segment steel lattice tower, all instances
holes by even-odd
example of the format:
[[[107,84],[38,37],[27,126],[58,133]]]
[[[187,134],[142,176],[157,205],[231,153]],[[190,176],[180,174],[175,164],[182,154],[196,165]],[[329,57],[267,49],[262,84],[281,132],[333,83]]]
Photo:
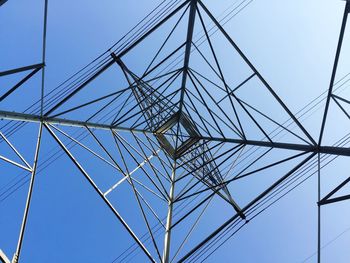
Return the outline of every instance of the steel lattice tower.
[[[125,36],[115,45],[53,92],[44,93],[47,7],[49,2],[45,0],[45,7],[42,62],[36,64],[0,72],[0,78],[24,72],[28,74],[12,87],[2,92],[0,102],[10,99],[31,78],[41,72],[42,84],[39,100],[25,111],[0,110],[0,116],[5,123],[1,129],[2,144],[6,144],[17,157],[9,158],[1,153],[0,158],[13,166],[30,173],[30,184],[16,251],[12,262],[19,262],[23,238],[39,163],[43,156],[39,153],[43,143],[42,134],[47,133],[71,161],[133,239],[138,248],[153,262],[181,262],[190,261],[215,249],[217,240],[229,233],[234,234],[292,188],[299,183],[299,176],[306,173],[318,175],[319,182],[318,223],[318,259],[320,263],[320,236],[321,206],[349,199],[350,195],[334,197],[350,180],[350,176],[322,198],[320,192],[321,158],[329,156],[350,156],[350,148],[343,144],[325,145],[323,141],[330,106],[333,102],[350,118],[342,103],[350,104],[348,100],[333,93],[336,73],[350,6],[350,1],[346,1],[340,34],[318,139],[313,138],[296,115],[287,106],[259,72],[202,1],[198,0],[184,0],[168,6],[167,12],[151,13],[148,18],[158,18],[131,37]],[[111,196],[124,184],[128,185],[128,191],[134,196],[135,216],[147,232],[143,237],[137,234],[121,212],[117,208]],[[218,204],[213,206],[214,212],[221,206],[230,215],[207,235],[199,237],[195,245],[187,246],[187,242],[213,200]],[[8,126],[19,129],[29,123],[37,126],[37,139],[33,162],[26,159],[12,140],[13,133],[7,131]],[[249,200],[242,200],[236,184],[242,179],[267,171],[273,173],[276,167],[283,167],[263,191],[253,191]],[[256,106],[260,98],[251,100],[253,86],[269,106],[274,105],[284,121],[267,108]],[[92,168],[103,164],[113,170],[110,181],[98,178]],[[144,66],[141,61],[136,65],[132,56],[140,57],[149,50],[150,45],[157,46],[151,56],[141,59],[150,61]],[[217,33],[226,44],[225,48],[219,48],[213,33]],[[84,154],[74,154],[71,144],[79,148]],[[244,68],[244,74],[235,74],[233,68]],[[166,30],[167,35],[157,35],[160,29]],[[5,255],[0,253],[0,257],[6,262]],[[88,163],[84,156],[89,153]]]

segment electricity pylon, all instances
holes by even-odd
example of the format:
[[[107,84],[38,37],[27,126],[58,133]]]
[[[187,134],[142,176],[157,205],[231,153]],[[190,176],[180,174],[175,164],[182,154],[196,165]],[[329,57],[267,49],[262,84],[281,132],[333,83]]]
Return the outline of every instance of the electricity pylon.
[[[41,159],[40,152],[43,143],[42,132],[49,134],[112,212],[147,258],[154,262],[165,262],[195,260],[214,248],[217,241],[228,233],[234,234],[296,184],[309,168],[320,177],[322,156],[350,156],[350,148],[340,143],[331,146],[322,144],[330,105],[333,100],[350,119],[349,114],[340,102],[350,104],[348,100],[332,93],[348,15],[350,8],[350,2],[346,1],[343,21],[319,137],[316,141],[298,118],[287,106],[202,1],[198,0],[186,0],[168,7],[145,23],[144,27],[116,44],[87,67],[71,78],[52,93],[44,93],[47,0],[45,5],[43,44],[43,60],[37,64],[0,72],[0,77],[31,71],[27,75],[0,97],[1,103],[19,94],[24,84],[39,72],[43,73],[40,99],[32,107],[24,111],[0,110],[0,117],[5,120],[19,129],[28,123],[38,124],[38,134],[32,165],[11,142],[12,131],[1,133],[2,142],[7,144],[16,157],[12,159],[1,155],[2,160],[31,174],[29,189],[17,248],[12,262],[19,262],[23,238],[38,167]],[[129,208],[139,217],[138,224],[143,224],[146,235],[140,236],[116,207],[111,197],[124,184],[128,184],[128,191],[135,199]],[[204,236],[193,237],[197,244],[186,246],[196,229],[202,230],[200,223],[206,211],[229,213],[231,215]],[[350,177],[322,198],[319,194],[319,257],[320,262],[320,206],[349,199],[350,195],[332,197],[350,181]],[[107,166],[113,169],[114,180],[106,180],[100,185],[95,173],[86,168],[95,162],[97,167]],[[261,189],[251,180],[242,191],[240,181],[265,172],[273,173],[275,177],[266,179],[267,185]],[[85,154],[74,154],[70,147],[71,142]],[[82,156],[89,153],[89,164]],[[245,192],[249,193],[250,199],[241,196]]]

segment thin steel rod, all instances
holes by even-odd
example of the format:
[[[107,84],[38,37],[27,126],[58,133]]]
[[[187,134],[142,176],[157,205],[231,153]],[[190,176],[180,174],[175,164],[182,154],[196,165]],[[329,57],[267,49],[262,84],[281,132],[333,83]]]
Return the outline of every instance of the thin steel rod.
[[[32,168],[22,155],[21,155],[13,145],[0,130],[0,135],[3,139],[8,145],[15,153],[21,160],[26,166],[26,167],[30,169],[31,172]]]
[[[225,90],[226,93],[229,94],[229,88],[226,81],[219,62],[217,57],[213,46],[209,35],[205,25],[201,14],[197,6],[197,12],[201,22],[201,24],[205,33],[209,46],[218,70],[219,70],[219,77],[223,83]],[[243,128],[235,107],[231,97],[230,95],[229,98],[230,104],[233,109],[238,122],[240,126],[242,136],[245,140],[245,136]],[[236,98],[233,93],[231,94]],[[270,138],[267,136],[266,134],[267,138]]]
[[[225,181],[219,184],[214,185],[207,188],[199,191],[190,195],[179,198],[179,201],[183,199],[191,197],[191,196],[199,194],[203,192],[208,191],[216,187],[225,186],[226,186],[236,180],[255,174],[260,171],[265,170],[278,165],[282,163],[287,162],[291,160],[299,157],[303,155],[308,154],[308,152],[303,152],[298,154],[297,154],[284,159],[278,161],[267,165],[252,171],[244,174],[240,174],[240,175],[233,178]]]
[[[188,23],[187,32],[186,44],[184,57],[183,72],[181,86],[181,90],[179,106],[179,112],[180,110],[179,119],[180,117],[184,100],[185,91],[186,87],[186,83],[188,72],[191,49],[193,34],[194,26],[195,22],[196,12],[197,0],[190,0],[190,6]]]
[[[345,30],[346,27],[348,14],[350,10],[350,2],[348,1],[347,0],[344,8],[344,12],[340,31],[339,38],[336,51],[333,67],[330,82],[327,97],[324,113],[321,126],[318,145],[321,145],[323,137],[326,121],[329,108],[330,101],[333,90],[334,82],[337,71],[338,64],[344,36]]]
[[[27,223],[28,215],[32,198],[33,189],[36,175],[37,167],[38,160],[41,142],[42,135],[42,131],[43,123],[40,123],[39,128],[35,153],[33,167],[27,196],[25,208],[20,231],[16,250],[13,259],[13,263],[17,263],[19,261],[25,230]]]
[[[264,147],[286,149],[292,150],[307,151],[318,153],[337,155],[344,156],[350,156],[350,148],[346,147],[336,146],[321,146],[319,147],[311,145],[298,144],[286,143],[261,141],[234,139],[230,138],[210,137],[202,136],[198,138],[201,139],[213,141],[218,141],[235,143],[255,146]],[[56,124],[67,126],[84,127],[95,128],[97,129],[108,130],[112,129],[116,131],[129,131],[145,133],[154,134],[154,133],[147,130],[132,128],[132,129],[124,127],[114,126],[98,123],[92,122],[88,122],[73,120],[57,118],[44,117],[43,120],[45,123]],[[39,123],[41,119],[39,115],[5,111],[0,111],[0,119],[4,119],[21,121],[30,122],[35,122]]]
[[[80,127],[84,128],[86,127],[100,129],[104,130],[108,130],[112,129],[120,131],[130,131],[131,129],[123,127],[117,126],[112,126],[108,124],[99,123],[65,119],[61,118],[57,118],[45,117],[41,118],[40,115],[33,114],[29,114],[17,112],[3,111],[0,110],[0,119],[14,120],[17,121],[31,122],[40,123],[41,119],[46,123],[62,125],[67,126]],[[136,132],[147,133],[151,133],[150,131],[134,128],[133,131]]]
[[[109,61],[95,73],[90,77],[83,83],[75,89],[60,101],[56,104],[43,115],[48,116],[52,113],[63,104],[71,98],[92,81],[95,79],[110,67],[114,64],[114,61],[112,59]]]
[[[201,101],[205,107],[211,118],[214,122],[218,130],[222,137],[225,137],[223,132],[218,123],[214,117],[213,115],[213,111],[211,110],[209,106],[205,101],[194,80],[191,75],[192,74],[188,74],[190,80],[193,85],[193,86],[197,92],[198,95],[201,100]],[[240,134],[236,132],[236,133],[240,138],[241,136]]]
[[[166,61],[180,50],[185,46],[186,42],[185,42],[177,48],[161,61],[155,65],[155,66],[145,73],[144,73],[140,79],[144,79],[146,75],[147,76],[148,75],[156,69]]]
[[[204,213],[209,206],[214,197],[213,195],[208,201],[204,208],[202,210],[199,214],[199,215],[196,219],[194,223],[191,227],[187,234],[186,235],[184,239],[181,243],[174,255],[171,261],[172,262],[173,262],[180,252],[189,238],[190,236],[193,232],[195,228],[198,224],[200,221],[200,220],[204,214]]]
[[[143,166],[152,159],[155,155],[153,154],[148,157],[131,171],[129,175],[130,176],[134,173],[142,166]],[[107,190],[104,194],[106,196],[108,194],[124,181],[129,177],[125,177],[123,178]],[[161,150],[158,150],[156,154],[159,154],[157,153]]]
[[[251,79],[256,75],[256,73],[252,73],[252,74],[239,84],[227,94],[221,98],[218,102],[219,103],[221,103],[225,98],[229,96],[235,92],[241,87],[243,86]]]
[[[123,171],[114,158],[109,152],[99,139],[96,136],[87,126],[86,128],[90,134],[93,138],[107,155],[114,164],[122,174],[125,177],[116,184],[124,182],[122,180],[126,178],[127,178],[127,176],[125,172]],[[134,178],[134,181],[142,187],[148,191],[152,194],[161,199],[162,201],[167,202],[167,199],[159,195],[149,188]],[[108,191],[104,193],[104,197],[105,196],[109,193]],[[129,180],[128,183],[130,183]]]
[[[146,214],[140,200],[140,198],[138,194],[138,192],[134,184],[133,180],[129,171],[129,169],[121,149],[119,145],[120,142],[123,146],[124,146],[120,140],[118,138],[118,142],[116,137],[117,136],[113,136],[116,146],[117,149],[124,165],[126,171],[127,177],[133,190],[134,195],[136,199],[138,206],[141,212],[142,216],[144,220],[148,231],[155,249],[160,260],[161,260],[161,257],[158,246],[155,239]]]
[[[151,61],[147,67],[143,75],[146,75],[149,70],[156,59],[168,41],[177,27],[180,22],[184,16],[187,11],[187,9],[190,7],[187,7],[181,15],[177,22],[176,22],[174,26],[169,33],[160,47]],[[162,62],[163,61],[159,62],[162,63]]]
[[[305,128],[298,120],[284,103],[271,87],[259,72],[245,55],[239,48],[236,44],[220,24],[202,2],[202,1],[198,0],[198,2],[209,17],[214,23],[222,33],[225,37],[235,49],[242,58],[253,71],[260,80],[275,98],[297,125],[309,139],[312,143],[312,144],[317,145],[317,144],[312,137],[307,131]]]
[[[317,154],[313,153],[298,164],[295,167],[274,183],[263,192],[254,199],[243,208],[242,207],[242,212],[244,212],[258,202],[283,182],[295,172],[310,160]],[[192,249],[183,257],[179,260],[179,262],[183,262],[204,245],[217,235],[228,226],[229,226],[232,221],[236,220],[239,216],[239,214],[237,213],[229,219],[214,231],[202,241]]]
[[[128,53],[128,52],[136,46],[141,42],[153,32],[168,20],[180,10],[190,2],[190,0],[185,0],[184,2],[169,14],[165,17],[157,24],[154,26],[147,32],[141,37],[128,47],[126,48],[117,55],[120,57],[121,57]]]
[[[82,147],[82,148],[86,150],[99,159],[115,169],[121,172],[117,166],[113,164],[109,161],[107,160],[103,157],[82,143],[81,142],[60,129],[52,125],[49,126],[53,128],[57,131],[62,134],[67,138],[74,142],[78,145]]]
[[[123,146],[130,156],[134,161],[137,166],[138,164],[138,162],[136,158],[128,148],[129,147],[133,149],[141,158],[144,158],[141,153],[140,153],[130,144],[123,138],[119,135],[116,132],[112,131],[112,136],[113,134],[114,139],[118,139],[118,140]],[[164,196],[167,195],[166,189],[164,185],[158,176],[155,173],[158,182],[160,183],[161,187],[161,188],[158,185],[152,178],[148,172],[142,167],[144,166],[140,166],[140,168],[156,188],[163,197],[168,200],[168,196]],[[126,143],[128,147],[126,147],[125,143]],[[124,144],[122,141],[122,140],[125,142]],[[161,190],[162,187],[163,191]]]
[[[307,151],[318,153],[345,156],[350,156],[350,148],[346,147],[336,146],[321,146],[319,147],[311,145],[300,144],[286,143],[262,141],[250,140],[245,140],[228,138],[212,137],[202,136],[197,138],[211,141],[215,141],[228,142],[249,145],[262,147],[286,149],[292,150]],[[129,131],[154,134],[152,131],[133,128],[132,129],[124,127],[114,126],[98,123],[92,122],[88,122],[73,120],[57,118],[44,117],[43,120],[45,123],[56,124],[67,126],[84,127],[95,128],[97,129],[108,130],[112,129],[116,131]],[[41,119],[39,115],[5,111],[0,111],[0,119],[4,119],[21,121],[30,122],[35,122],[39,123]]]
[[[0,155],[0,159],[4,161],[14,165],[27,171],[32,172],[32,168],[29,168],[14,161],[4,156]]]
[[[350,101],[343,98],[334,94],[330,95],[334,98],[336,98],[348,104],[350,104]]]
[[[338,202],[348,200],[350,199],[350,195],[346,195],[344,196],[332,198],[322,201],[318,204],[323,205],[324,205]]]
[[[350,116],[349,114],[339,102],[339,100],[338,102],[339,97],[333,96],[331,96],[334,101],[343,112],[347,117],[350,121]]]
[[[164,179],[168,181],[167,179],[168,179],[164,174],[160,172],[158,168],[154,167],[156,166],[151,163],[153,162],[148,162],[148,163],[152,170],[155,176],[159,178],[158,173],[159,174],[164,178]],[[139,139],[132,131],[131,133],[135,139],[136,142],[142,153],[144,159],[145,157],[146,161],[148,159],[147,155],[142,146],[140,142],[139,143]],[[160,152],[161,148],[156,151],[158,152],[152,152],[152,156],[156,156]],[[159,180],[161,179],[157,179]]]
[[[3,95],[0,98],[0,102],[2,101],[10,95],[21,86],[33,76],[42,68],[36,68],[16,84]]]
[[[190,103],[191,104],[189,104],[185,102],[184,107],[184,109],[188,116],[190,116],[189,110],[187,109],[189,108],[193,110],[195,115],[197,116],[203,126],[203,128],[197,121],[197,128],[198,128],[204,131],[210,136],[212,136],[212,135],[209,130],[207,124],[206,126],[205,121],[201,115],[198,111],[193,102],[193,101],[188,94],[186,90],[185,92],[185,95],[188,99]],[[188,105],[188,108],[187,107]]]
[[[234,132],[239,137],[243,139],[241,135],[224,121],[220,116],[210,109],[207,108],[208,105],[206,104],[201,100],[197,97],[201,97],[199,96],[198,96],[192,92],[190,91],[192,90],[187,89],[185,92],[190,102],[191,102],[191,98],[189,95],[189,94],[193,96],[194,100],[195,99],[205,107],[210,114],[210,116],[214,115],[217,119],[221,121],[225,126]],[[220,133],[220,131],[212,124],[207,120],[204,118],[202,118],[205,123],[206,123],[213,129],[218,133]],[[190,109],[194,111],[194,108],[189,105],[188,105]],[[213,136],[209,134],[211,133],[208,133],[211,138]],[[189,104],[185,102],[185,104],[183,105]],[[200,91],[196,90],[198,94],[198,92]],[[188,75],[191,77],[191,74]],[[206,91],[207,95],[209,94]],[[229,120],[231,123],[230,117]],[[212,102],[216,103],[215,101]],[[219,110],[222,111],[222,109]],[[225,115],[223,112],[222,113]],[[212,98],[211,99],[212,101]]]
[[[45,0],[44,9],[44,17],[43,30],[42,49],[42,62],[43,66],[42,69],[41,88],[41,92],[40,109],[40,113],[41,117],[43,116],[44,106],[44,99],[45,95],[44,91],[45,83],[45,75],[46,55],[46,43],[47,27],[48,7],[48,0]]]
[[[210,115],[214,115],[218,119],[221,121],[229,128],[238,135],[241,139],[245,139],[244,134],[238,128],[224,110],[219,105],[219,104],[207,90],[202,83],[196,76],[193,72],[196,72],[191,69],[189,75],[195,88],[201,99],[201,100],[194,94],[189,90],[186,90],[203,105],[205,106],[210,113]],[[201,88],[202,88],[209,97],[212,102],[218,107],[221,112],[231,124],[235,129],[234,129],[229,125],[219,116],[214,111],[210,110],[208,106],[200,92],[197,85],[195,85],[191,75],[193,76],[194,80],[196,80]],[[239,120],[236,114],[235,114],[237,121]],[[235,108],[233,108],[235,113],[236,111]]]
[[[285,149],[301,151],[306,151],[310,152],[336,155],[345,156],[350,156],[350,149],[346,147],[330,146],[321,146],[319,147],[311,145],[300,144],[286,143],[274,142],[272,143],[268,141],[245,140],[235,139],[230,138],[210,137],[201,136],[200,139],[208,140],[211,141],[215,141],[228,142],[248,145],[262,147]]]
[[[157,148],[159,149],[156,150],[151,143],[147,138],[147,136],[145,136],[147,140],[150,145],[150,147],[147,145],[132,132],[131,132],[135,137],[138,143],[141,148],[144,147],[151,151],[154,156],[158,159],[165,173],[165,175],[163,174],[164,173],[159,171],[161,170],[154,166],[153,168],[160,173],[160,174],[166,181],[170,182],[171,175],[170,175],[168,170],[165,167],[164,162],[171,170],[171,166],[165,162],[162,158],[159,157],[159,153],[161,152],[162,148],[157,145]]]
[[[319,204],[321,197],[321,170],[320,157],[320,153],[318,153],[317,156],[317,160],[318,178],[318,203],[317,205],[318,211],[317,215],[318,219],[317,227],[318,231],[317,238],[317,262],[320,263],[321,263],[321,205]]]
[[[0,249],[0,261],[3,263],[11,263],[10,261],[4,252]],[[0,6],[4,3],[0,1]]]
[[[342,188],[347,184],[350,182],[350,177],[349,177],[346,179],[336,187],[323,198],[318,202],[321,204],[325,203],[332,196],[338,191]]]
[[[92,104],[103,100],[112,96],[119,95],[115,97],[117,98],[130,88],[130,87],[123,89],[116,92],[111,93],[98,98],[80,105],[74,107],[63,111],[53,115],[50,117],[56,117],[70,112],[81,108]],[[115,99],[114,97],[113,100]]]
[[[21,72],[39,68],[39,69],[43,67],[43,64],[41,63],[37,64],[27,66],[14,69],[1,72],[0,73],[0,77]]]
[[[173,166],[171,178],[171,186],[169,192],[168,215],[167,213],[166,227],[164,241],[163,259],[162,262],[165,263],[169,263],[170,255],[170,248],[171,236],[173,213],[173,206],[174,202],[173,202],[175,187],[176,167],[176,161],[175,159]]]
[[[134,233],[126,222],[117,211],[109,201],[103,194],[102,192],[90,177],[89,175],[71,153],[63,143],[51,129],[47,124],[44,124],[45,127],[58,144],[71,160],[74,164],[84,176],[97,193],[106,204],[124,227],[134,240],[140,247],[145,254],[152,262],[156,262],[153,258],[150,253],[140,240],[138,238],[135,233]]]
[[[298,135],[289,129],[278,122],[274,120],[259,110],[252,106],[246,102],[242,100],[237,97],[237,99],[248,107],[270,121],[277,125],[284,130],[288,132],[301,140],[308,144],[311,144],[303,138]]]

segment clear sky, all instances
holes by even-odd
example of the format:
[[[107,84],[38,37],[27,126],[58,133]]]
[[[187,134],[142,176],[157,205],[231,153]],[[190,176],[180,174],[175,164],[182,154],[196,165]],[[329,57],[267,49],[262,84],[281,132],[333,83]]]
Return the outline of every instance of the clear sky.
[[[248,5],[224,26],[226,30],[287,105],[294,114],[328,88],[343,13],[344,1],[336,0],[296,0],[292,1],[260,0],[245,1],[222,0],[204,2],[216,17],[220,18],[226,12],[243,2]],[[131,244],[132,240],[67,157],[62,157],[38,174],[21,256],[22,262],[111,262]],[[107,49],[161,1],[115,1],[49,0],[47,42],[45,90],[50,91]],[[317,178],[313,176],[252,221],[209,258],[206,262],[261,262],[265,263],[294,262],[316,262],[317,236]],[[0,8],[0,71],[41,62],[43,9],[43,0],[10,0]],[[0,168],[0,248],[11,257],[15,251],[28,185],[20,182],[18,190],[8,196],[14,190],[7,187],[18,178],[27,178],[22,172],[2,162]],[[322,212],[322,262],[346,263],[350,261],[349,246],[350,238],[349,201],[325,207]],[[0,104],[1,110],[21,111],[40,95],[40,73],[9,100]],[[139,234],[145,233],[141,218],[135,216],[135,200],[131,201],[130,188],[123,186],[113,198],[117,207]],[[348,159],[342,156],[322,170],[322,193],[325,194],[348,176]],[[350,122],[332,103],[325,133],[325,143],[331,145],[349,131]],[[247,200],[266,183],[289,167],[282,167],[262,174],[257,181],[247,181],[232,188],[242,202]],[[32,160],[34,151],[37,125],[30,124],[11,137],[26,158]],[[206,234],[226,218],[229,212],[218,200],[208,213],[200,229]],[[164,38],[161,31],[132,56],[125,58],[129,66],[137,71],[148,56],[154,45]],[[318,137],[324,103],[322,103],[302,122],[314,138]],[[350,31],[347,27],[336,81],[349,73]],[[240,95],[261,106],[281,121],[286,119],[285,113],[274,111],[273,106],[257,93],[243,93]],[[82,161],[91,171],[109,178],[112,170],[104,166],[97,167],[90,163],[89,155],[80,152]],[[234,71],[228,78],[243,77],[245,73],[238,62],[231,62],[229,55],[223,66]],[[43,138],[44,143],[41,155],[44,159],[56,145],[46,131]],[[113,81],[113,75],[108,75],[99,83],[109,91],[123,87]],[[223,56],[230,51],[221,37],[214,35],[219,55]],[[14,83],[17,78],[1,78],[0,87]],[[345,84],[338,94],[350,99],[349,87]],[[146,260],[139,252],[131,262],[142,262]],[[86,99],[103,90],[98,89],[85,95],[81,98]],[[0,151],[10,155],[9,150],[1,143]],[[106,188],[107,179],[96,178]],[[167,213],[163,206],[159,206],[161,216]],[[195,238],[188,243],[193,246],[200,240]],[[180,42],[185,40],[186,35],[184,31]],[[194,55],[194,69],[198,58]],[[277,158],[279,151],[272,155]],[[39,167],[45,166],[39,162]]]

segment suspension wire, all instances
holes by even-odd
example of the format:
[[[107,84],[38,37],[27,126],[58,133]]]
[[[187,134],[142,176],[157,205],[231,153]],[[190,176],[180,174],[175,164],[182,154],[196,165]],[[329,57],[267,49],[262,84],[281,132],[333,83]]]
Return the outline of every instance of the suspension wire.
[[[52,94],[55,95],[50,99],[47,101],[50,103],[46,103],[45,106],[52,105],[54,102],[59,100],[59,96],[58,98],[57,95],[59,93],[53,94],[53,93],[66,83],[71,80],[80,73],[96,62],[101,58],[109,52],[107,51],[106,51],[87,65],[77,72],[72,76],[55,88],[48,93],[44,95],[41,99],[42,100]],[[9,136],[10,136],[16,132],[24,126],[27,123],[23,122],[18,123],[18,122],[13,123],[10,121],[1,127],[1,129],[6,128],[11,124],[11,122],[13,125],[7,129],[4,133],[5,134]],[[37,109],[33,109],[30,113],[35,114],[40,107],[40,106],[37,105],[41,102],[39,100],[33,104],[26,109],[25,112],[26,112],[31,109],[35,106],[39,107]],[[21,178],[20,178],[18,182],[13,185],[0,195],[1,196],[9,190],[14,187],[24,179],[25,177]],[[133,29],[132,29],[122,37],[117,43],[112,46],[114,46],[117,44],[129,34]],[[10,182],[0,189],[2,190],[12,182],[13,182],[13,178]],[[18,187],[17,186],[16,190],[26,183],[29,180],[27,180]],[[106,61],[102,61],[97,67],[101,66]],[[0,200],[0,203],[6,199],[9,195],[4,198]],[[134,28],[138,25],[146,19],[142,19]],[[92,69],[87,73],[93,74],[93,69]],[[162,1],[159,5],[165,2],[166,1]],[[81,83],[84,79],[83,79],[78,83]],[[15,192],[16,191],[12,191],[11,194]],[[85,76],[85,79],[88,77],[89,76]],[[158,8],[157,6],[154,10]],[[0,143],[2,142],[1,140]]]
[[[93,62],[97,60],[98,58],[96,59],[92,62],[90,63],[85,67],[70,78],[70,79],[74,76],[76,75],[83,70],[93,63]],[[321,95],[320,95],[315,99],[313,101],[317,100],[317,99],[323,95],[322,93]],[[349,72],[347,75],[342,78],[344,78],[350,74]],[[49,94],[53,92],[53,90],[49,93]],[[306,112],[302,113],[304,114],[308,113]],[[104,55],[102,54],[100,57],[101,57]],[[45,96],[45,97],[49,95],[48,94],[46,95]],[[308,105],[304,107],[305,109]],[[342,86],[344,84],[343,82]],[[340,79],[339,81],[341,81]],[[311,104],[310,102],[309,104]],[[301,110],[300,111],[301,113]]]
[[[350,134],[348,134],[338,141],[339,142],[341,142],[345,137],[345,143],[343,143],[344,146],[347,142],[348,143],[350,136],[349,136]],[[341,81],[345,79],[345,77],[347,77],[350,73],[346,75],[338,81],[337,80],[337,84]],[[298,184],[299,185],[307,179],[311,177],[314,173],[312,174],[307,178],[305,180]],[[327,163],[327,164],[334,160],[334,159],[338,157],[336,155],[332,160]],[[340,85],[342,86],[347,82],[349,81],[347,80],[342,84]],[[306,105],[303,109],[307,108],[308,105]],[[303,113],[300,117],[305,115],[305,113]],[[311,109],[315,107],[315,105],[314,104]],[[316,105],[317,106],[320,102],[319,101]],[[328,155],[327,158],[332,157]],[[314,99],[312,102],[314,102],[316,100]],[[322,94],[321,95],[317,97],[319,98]],[[300,112],[303,110],[298,111]],[[323,164],[322,169],[324,166]],[[326,93],[326,92],[327,91],[323,92]],[[310,105],[311,103],[311,102],[309,103]],[[294,186],[293,190],[295,188]],[[340,88],[339,86],[338,89]],[[321,101],[322,103],[322,100]]]
[[[46,94],[45,93],[44,98],[46,98],[51,95],[53,96],[47,100],[45,104],[45,108],[46,108],[59,100],[63,96],[62,93],[65,94],[69,92],[68,88],[72,85],[79,85],[90,76],[94,74],[97,70],[107,63],[109,58],[108,54],[110,49],[122,41],[126,36],[131,34],[134,28],[144,22],[147,16],[141,20],[135,27],[130,30],[117,42],[108,50],[103,53],[76,73]],[[40,105],[40,99],[27,108],[24,112],[28,112],[29,110],[34,109],[30,113],[32,114],[37,113],[40,108],[39,103]],[[77,76],[81,73],[84,74],[77,80],[72,80]],[[164,0],[154,9],[151,13],[155,10],[162,4],[166,1]],[[59,89],[63,87],[63,86],[68,83],[68,85],[63,91]],[[10,124],[8,123],[0,128],[2,129]],[[84,72],[87,68],[88,70],[85,74]],[[88,68],[91,66],[92,66],[89,70]],[[37,106],[37,108],[33,107]],[[93,65],[96,64],[98,65]]]
[[[92,65],[106,54],[109,52],[107,51],[106,51],[87,65],[82,69],[77,72],[72,76],[58,86],[54,89],[49,92],[49,93],[45,94],[44,98],[48,97],[50,95],[53,93],[65,84],[87,68],[91,65]],[[27,123],[21,121],[17,127],[13,128],[13,126],[5,132],[3,133],[10,136],[16,132]],[[26,109],[25,112],[26,112],[36,106],[40,103],[40,100],[39,100],[33,104]],[[46,101],[48,101],[52,104],[56,101],[58,101],[60,97],[55,97],[51,98],[51,103],[50,99]],[[78,83],[76,84],[82,83],[84,79],[88,78],[89,75],[93,74],[92,69],[91,69],[87,76]],[[113,47],[123,39],[127,35],[133,30],[131,29],[128,33],[123,36],[122,39],[112,46],[111,48]],[[1,127],[1,129],[2,129],[9,125],[12,121],[10,121]],[[104,63],[107,61],[103,60],[105,61],[100,62],[99,67],[104,64],[100,63]],[[34,108],[30,113],[35,113],[37,112]],[[139,24],[145,20],[143,19],[137,24]],[[0,203],[5,200],[1,199]],[[161,4],[165,2],[164,0]],[[4,188],[2,186],[1,190]],[[38,107],[37,110],[39,109]]]
[[[98,57],[88,64],[83,68],[74,74],[69,78],[47,94],[45,94],[44,98],[48,97],[48,96],[71,80],[80,73],[93,64],[109,52],[107,50]],[[16,128],[9,131],[3,132],[7,135],[11,135],[13,134],[26,124],[27,123],[21,122]],[[114,47],[117,44],[121,42],[121,40],[125,38],[136,26],[133,29],[129,30],[129,32],[122,37],[118,42],[113,45],[110,49]],[[26,112],[32,108],[41,101],[37,101],[37,102],[33,104],[24,111]],[[60,100],[56,96],[55,100],[51,102],[52,103],[48,105],[52,105],[54,102]],[[138,25],[148,17],[148,14],[146,17],[137,24]],[[1,129],[2,129],[8,125],[11,121],[10,122],[1,127]],[[34,110],[29,113],[33,113],[37,112]],[[160,5],[165,2],[164,1],[159,4]],[[97,67],[99,67],[103,64],[101,64]],[[85,79],[89,77],[85,76]],[[82,80],[78,83],[80,83],[84,80]],[[224,18],[228,17],[226,15]],[[224,12],[226,12],[227,8]],[[92,73],[90,72],[90,74],[94,74]],[[50,99],[48,100],[50,103]]]
[[[350,133],[348,137],[349,139],[350,137]],[[327,157],[332,157],[328,155]],[[324,167],[323,165],[322,168]],[[336,158],[336,157],[335,156],[335,158]],[[299,184],[298,183],[298,185],[299,185]],[[294,188],[293,187],[293,189],[294,189]],[[266,208],[265,207],[265,209],[266,209]],[[114,262],[115,262],[115,261],[114,260]]]
[[[333,238],[331,239],[320,248],[320,250],[322,250],[326,248],[330,245],[336,241],[345,234],[350,231],[350,227],[347,228]],[[301,263],[304,263],[308,261],[312,258],[317,255],[317,251],[315,252],[303,260]]]
[[[281,185],[272,192],[262,200],[250,209],[246,214],[250,215],[265,203],[272,199],[289,186],[284,186],[289,183],[289,181],[294,179],[290,176],[290,180]],[[300,182],[298,183],[281,196],[280,196],[271,203],[266,206],[251,217],[249,218],[249,222],[258,215],[262,213],[289,193],[308,179],[313,175],[317,173],[317,169],[309,175]],[[215,240],[212,240],[216,242],[211,242],[211,247],[231,231],[235,227],[232,227],[233,224],[220,234],[222,235]],[[311,170],[307,167],[313,165],[315,169],[317,166],[317,160],[307,166],[303,168],[303,170],[298,174],[302,174],[298,177],[300,178],[305,175]],[[350,132],[340,140],[341,145],[346,145],[350,140]],[[339,156],[334,156],[326,155],[325,157],[326,159],[330,158],[332,159],[325,164],[323,164],[321,168],[323,168]],[[228,237],[225,241],[220,244],[214,251],[218,250],[224,243],[228,241]],[[208,247],[203,247],[202,251],[206,251],[204,254],[208,252]],[[198,257],[204,256],[198,251],[195,253],[200,254]],[[234,234],[238,232],[239,231],[235,231]],[[282,187],[282,190],[278,189]],[[214,253],[213,251],[210,255]],[[229,236],[232,237],[233,235]]]

